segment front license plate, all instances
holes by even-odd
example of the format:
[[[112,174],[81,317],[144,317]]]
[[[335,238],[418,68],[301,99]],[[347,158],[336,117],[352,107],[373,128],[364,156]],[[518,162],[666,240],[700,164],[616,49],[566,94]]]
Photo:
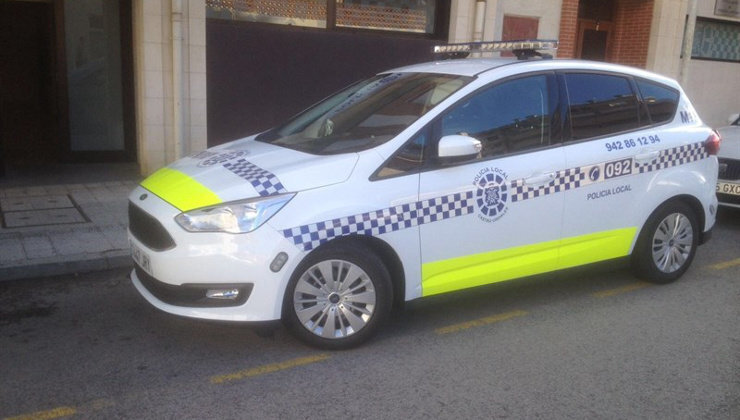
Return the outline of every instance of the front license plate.
[[[147,253],[131,241],[130,240],[130,245],[132,257],[135,262],[148,274],[152,275],[151,265],[150,258]]]
[[[716,193],[721,193],[740,196],[740,183],[723,182],[721,181],[717,183]]]

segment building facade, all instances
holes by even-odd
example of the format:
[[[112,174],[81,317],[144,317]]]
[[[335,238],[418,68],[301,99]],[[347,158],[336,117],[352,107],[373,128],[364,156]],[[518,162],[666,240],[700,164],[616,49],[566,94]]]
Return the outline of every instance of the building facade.
[[[135,161],[144,175],[176,159],[211,146],[264,130],[347,84],[388,68],[434,59],[430,46],[439,43],[502,39],[549,38],[561,41],[557,57],[601,60],[644,68],[680,80],[703,119],[711,126],[725,125],[727,116],[740,110],[740,0],[443,0],[52,0],[28,1],[10,0],[0,3],[0,157],[7,166],[35,162],[71,162]]]

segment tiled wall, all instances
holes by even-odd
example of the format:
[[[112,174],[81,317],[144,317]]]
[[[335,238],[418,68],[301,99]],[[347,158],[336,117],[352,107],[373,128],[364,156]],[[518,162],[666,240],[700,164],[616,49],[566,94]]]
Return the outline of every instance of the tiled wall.
[[[172,25],[172,5],[177,0],[134,0],[134,40],[137,128],[137,145],[140,167],[143,174],[149,174],[180,156],[204,149],[207,141],[206,132],[207,123],[206,84],[205,0],[182,0],[182,17],[183,35],[182,44],[183,90],[182,101],[184,109],[184,143],[181,152],[176,151],[174,126],[176,107],[174,99]]]

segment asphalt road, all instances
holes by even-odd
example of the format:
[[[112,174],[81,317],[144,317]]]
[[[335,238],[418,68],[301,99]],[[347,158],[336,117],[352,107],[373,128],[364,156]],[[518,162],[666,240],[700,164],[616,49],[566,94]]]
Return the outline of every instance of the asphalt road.
[[[180,419],[231,418],[398,418],[627,419],[740,419],[740,211],[722,211],[712,241],[700,248],[691,270],[676,283],[658,287],[636,281],[627,270],[572,272],[510,282],[416,301],[395,316],[376,338],[359,349],[341,352],[323,352],[304,346],[281,328],[270,334],[240,325],[204,322],[180,318],[157,311],[140,298],[122,270],[67,277],[0,283],[0,418],[176,418]]]

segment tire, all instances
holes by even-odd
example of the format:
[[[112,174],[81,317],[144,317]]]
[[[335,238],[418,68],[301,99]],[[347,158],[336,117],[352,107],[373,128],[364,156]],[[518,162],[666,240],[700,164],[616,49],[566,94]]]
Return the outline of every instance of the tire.
[[[296,269],[287,287],[283,307],[283,320],[296,337],[312,346],[327,349],[345,349],[357,346],[372,337],[387,318],[391,310],[393,300],[390,276],[381,259],[365,247],[355,243],[343,241],[341,244],[324,246],[311,253]]]
[[[665,284],[675,281],[685,273],[693,260],[698,244],[699,232],[697,218],[693,210],[687,205],[681,202],[669,202],[658,208],[649,218],[641,232],[633,254],[633,264],[636,276],[652,283]]]

